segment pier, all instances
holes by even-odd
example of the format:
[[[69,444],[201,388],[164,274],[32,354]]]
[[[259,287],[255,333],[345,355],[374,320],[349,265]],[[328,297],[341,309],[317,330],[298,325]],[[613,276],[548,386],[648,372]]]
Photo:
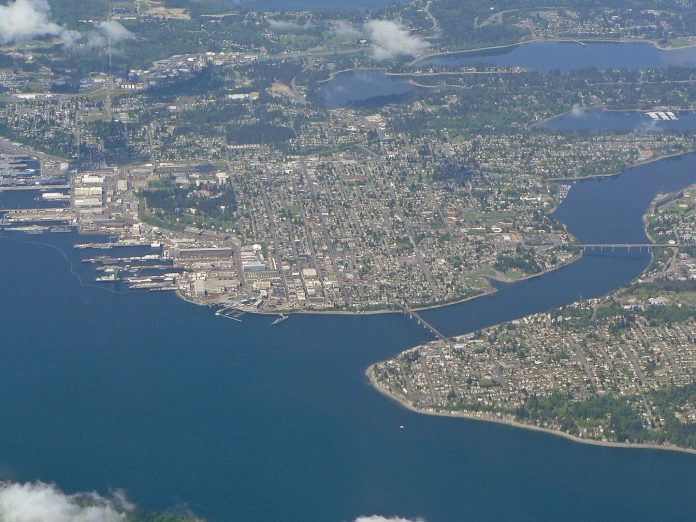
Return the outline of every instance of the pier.
[[[37,190],[60,190],[71,189],[70,185],[63,184],[57,185],[48,185],[36,184],[34,185],[0,185],[0,192],[7,191]]]
[[[241,316],[245,315],[245,311],[239,309],[234,306],[224,306],[216,311],[215,314],[217,316],[222,317],[233,320],[238,322],[242,322]]]
[[[91,249],[102,250],[115,248],[138,247],[160,248],[160,244],[156,244],[139,241],[128,241],[121,240],[114,242],[78,243],[72,246],[75,247],[73,248],[82,250]]]
[[[4,215],[2,222],[3,225],[10,225],[20,223],[58,222],[72,222],[73,216],[68,208],[31,208],[27,209],[4,209],[0,210]]]

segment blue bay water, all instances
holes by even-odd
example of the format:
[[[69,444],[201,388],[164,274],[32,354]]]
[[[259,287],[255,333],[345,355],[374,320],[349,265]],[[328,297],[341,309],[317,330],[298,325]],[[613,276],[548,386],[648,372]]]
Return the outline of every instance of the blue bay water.
[[[608,250],[587,254],[576,262],[543,276],[512,284],[498,284],[498,293],[475,301],[424,312],[423,316],[448,335],[469,331],[507,320],[512,316],[520,316],[545,310],[583,298],[603,295],[637,277],[649,263],[649,254],[645,251],[618,249],[614,253]],[[555,212],[555,216],[567,225],[568,230],[581,242],[591,244],[629,243],[644,244],[649,242],[642,225],[642,218],[656,194],[673,192],[696,182],[696,155],[690,154],[634,167],[617,176],[598,178],[575,182],[567,197]],[[475,313],[468,312],[473,308]]]
[[[545,41],[507,47],[485,51],[465,52],[436,56],[421,62],[453,66],[471,66],[479,64],[490,64],[506,67],[517,67],[544,72],[555,70],[568,71],[594,67],[599,69],[616,68],[641,69],[675,66],[696,67],[696,47],[692,47],[663,51],[648,43],[631,43],[591,42],[584,45],[572,42]],[[416,89],[406,78],[390,77],[382,72],[372,71],[356,71],[337,75],[319,89],[319,95],[328,106],[335,107],[352,102],[390,95],[401,94]],[[612,130],[621,131],[658,129],[677,130],[693,130],[696,125],[694,118],[687,116],[683,121],[654,123],[647,119],[641,122],[638,115],[602,115],[589,112],[583,117],[574,122],[568,118],[550,121],[547,126],[555,130],[590,129],[594,131]]]
[[[660,68],[672,66],[692,67],[696,66],[696,46],[662,51],[650,43],[604,42],[589,42],[582,45],[576,42],[548,41],[541,41],[525,44],[482,51],[464,52],[438,56],[428,59],[428,63],[444,65],[463,66],[481,64],[491,64],[504,67],[517,67],[544,72],[555,70],[566,71],[590,68],[606,69],[613,68],[641,69],[648,68]]]
[[[687,454],[587,446],[546,434],[475,421],[425,416],[408,411],[371,389],[363,373],[368,365],[428,339],[425,331],[401,315],[361,316],[296,316],[274,328],[269,317],[246,316],[242,323],[226,320],[168,294],[139,292],[120,294],[81,285],[69,268],[83,272],[73,235],[22,236],[0,237],[0,419],[0,479],[51,481],[68,491],[125,489],[132,501],[154,510],[184,505],[214,521],[349,521],[361,514],[423,516],[429,521],[490,520],[692,520],[696,507],[696,457]],[[560,271],[512,285],[501,285],[498,294],[424,314],[448,334],[462,333],[585,297],[603,294],[637,276],[649,260],[646,253],[587,256]],[[576,183],[556,213],[582,241],[645,241],[640,218],[656,193],[672,191],[696,182],[696,155],[634,168],[618,177]],[[14,195],[0,194],[0,207],[9,207]]]
[[[413,90],[414,86],[406,79],[389,76],[383,72],[373,71],[357,71],[339,74],[319,88],[319,96],[328,107],[337,107],[345,105],[351,102],[373,99],[378,97],[402,94]]]
[[[696,131],[696,113],[689,111],[674,111],[678,120],[654,120],[644,111],[611,111],[600,109],[590,109],[588,110],[575,110],[544,122],[541,127],[558,132],[574,132],[578,131],[598,133],[607,132],[636,132],[640,133],[665,131],[678,132],[687,132]]]

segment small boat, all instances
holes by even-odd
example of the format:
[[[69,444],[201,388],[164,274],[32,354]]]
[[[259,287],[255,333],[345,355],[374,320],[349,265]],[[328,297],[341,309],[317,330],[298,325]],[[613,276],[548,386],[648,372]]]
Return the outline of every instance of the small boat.
[[[276,325],[281,323],[289,318],[289,315],[282,314],[272,322],[271,325]]]

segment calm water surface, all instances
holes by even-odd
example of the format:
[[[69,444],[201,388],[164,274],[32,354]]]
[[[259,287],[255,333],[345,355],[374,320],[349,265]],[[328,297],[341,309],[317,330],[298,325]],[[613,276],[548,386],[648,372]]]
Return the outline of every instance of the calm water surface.
[[[648,132],[671,131],[681,132],[686,131],[696,131],[696,113],[689,111],[676,111],[675,114],[678,120],[655,120],[644,112],[638,111],[609,111],[601,109],[593,109],[591,110],[575,110],[545,122],[543,127],[553,131],[568,132],[580,131],[591,132],[636,132],[641,133]]]
[[[696,67],[696,47],[662,51],[647,43],[588,43],[584,45],[570,42],[537,42],[482,52],[467,52],[440,56],[428,59],[425,63],[461,66],[481,64],[491,64],[508,67],[517,67],[544,72],[555,70],[567,71],[594,67],[602,69],[619,67],[635,69],[674,66]],[[337,107],[352,102],[408,92],[415,88],[407,79],[391,77],[378,71],[357,71],[338,75],[318,89],[320,96],[329,107]],[[627,131],[636,127],[640,130],[662,129],[693,130],[696,126],[696,118],[690,115],[677,122],[659,122],[655,124],[646,116],[646,121],[640,121],[639,117],[602,116],[588,113],[586,124],[582,120],[571,122],[567,120],[550,122],[552,126],[559,126],[559,130],[567,130],[579,125],[597,131],[608,130]]]
[[[566,71],[589,68],[607,69],[612,68],[626,68],[633,69],[675,66],[696,67],[696,47],[684,48],[667,51],[662,51],[648,43],[603,43],[593,42],[582,45],[578,43],[548,41],[550,42],[538,42],[479,52],[466,52],[435,57],[428,60],[430,63],[462,66],[480,64],[492,64],[505,67],[518,67],[545,72],[556,70]]]
[[[319,88],[319,94],[324,103],[330,107],[338,107],[353,102],[371,99],[379,97],[401,94],[413,90],[414,86],[406,79],[389,76],[381,72],[373,71],[358,71],[339,74]]]
[[[185,504],[200,515],[216,521],[259,520],[348,521],[361,514],[423,516],[429,521],[489,520],[692,520],[696,507],[696,456],[665,452],[592,447],[549,435],[481,422],[423,416],[405,410],[370,388],[363,374],[366,366],[428,339],[425,331],[400,315],[353,317],[294,316],[278,327],[270,327],[271,318],[247,316],[242,324],[227,320],[166,294],[117,294],[79,284],[67,262],[80,272],[79,252],[69,249],[73,235],[0,238],[0,419],[0,479],[52,481],[68,491],[124,489],[137,504],[157,510]],[[504,285],[492,296],[425,314],[447,333],[461,333],[584,297],[603,294],[635,277],[648,263],[646,254],[591,256],[551,274],[514,285]],[[640,217],[655,194],[696,182],[696,156],[639,167],[616,178],[576,183],[557,214],[582,241],[644,241]],[[68,262],[59,250],[30,242],[48,242],[67,252]],[[13,195],[1,194],[0,207],[7,207]]]

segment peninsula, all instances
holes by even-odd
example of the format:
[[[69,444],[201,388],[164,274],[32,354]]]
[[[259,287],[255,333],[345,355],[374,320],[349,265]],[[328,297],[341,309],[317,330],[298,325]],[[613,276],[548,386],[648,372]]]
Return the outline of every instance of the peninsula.
[[[696,248],[656,248],[651,265],[637,281],[603,298],[587,300],[465,335],[422,345],[369,368],[367,374],[375,387],[408,407],[424,413],[470,417],[545,430],[586,442],[696,451],[696,335]],[[678,239],[693,240],[696,229],[696,186],[656,203],[646,219],[649,236],[677,244]]]

